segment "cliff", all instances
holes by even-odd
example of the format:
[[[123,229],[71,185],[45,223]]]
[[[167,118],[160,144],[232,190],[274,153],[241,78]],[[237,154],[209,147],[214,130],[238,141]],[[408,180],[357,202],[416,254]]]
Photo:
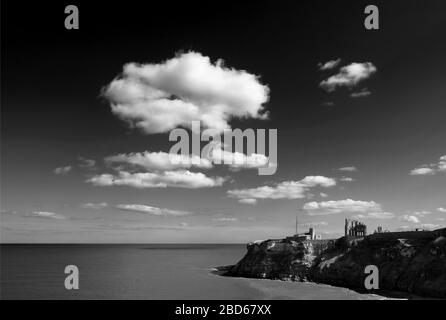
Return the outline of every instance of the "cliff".
[[[370,236],[358,239],[348,239],[344,237],[337,240],[312,240],[294,241],[289,239],[279,240],[268,240],[248,244],[248,252],[236,265],[226,269],[225,275],[298,281],[309,281],[364,290],[364,282],[366,275],[363,271],[367,265],[374,265],[378,267],[379,273],[379,289],[389,291],[401,291],[422,296],[446,298],[446,229],[441,229],[423,236],[406,234],[404,238],[399,238],[401,234]]]
[[[310,271],[315,259],[323,252],[329,248],[329,244],[333,241],[299,241],[277,240],[267,240],[262,242],[256,242],[250,243],[247,247],[248,251],[244,258],[229,270],[227,275],[247,277],[275,279],[299,281],[307,281],[310,275]]]

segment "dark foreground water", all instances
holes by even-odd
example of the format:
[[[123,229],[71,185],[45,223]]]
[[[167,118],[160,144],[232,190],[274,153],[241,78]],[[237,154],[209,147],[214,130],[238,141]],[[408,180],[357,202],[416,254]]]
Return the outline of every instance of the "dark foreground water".
[[[348,289],[316,284],[226,277],[217,276],[211,272],[214,266],[233,264],[242,258],[246,251],[245,245],[151,245],[131,244],[127,245],[100,244],[96,245],[1,245],[0,253],[1,279],[0,294],[2,299],[384,299],[376,295],[358,293]],[[64,271],[66,265],[76,265],[79,269],[79,290],[66,290],[64,284],[65,276]]]

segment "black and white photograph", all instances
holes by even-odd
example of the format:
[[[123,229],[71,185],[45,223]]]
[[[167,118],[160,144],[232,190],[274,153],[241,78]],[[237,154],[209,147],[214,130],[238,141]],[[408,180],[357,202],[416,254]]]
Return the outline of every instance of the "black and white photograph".
[[[446,300],[446,2],[438,0],[352,1],[149,1],[8,1],[1,1],[1,105],[0,300],[155,300],[172,301],[161,312],[176,319],[215,318],[237,319],[248,315],[262,319],[275,314],[277,301],[354,300],[380,301]]]

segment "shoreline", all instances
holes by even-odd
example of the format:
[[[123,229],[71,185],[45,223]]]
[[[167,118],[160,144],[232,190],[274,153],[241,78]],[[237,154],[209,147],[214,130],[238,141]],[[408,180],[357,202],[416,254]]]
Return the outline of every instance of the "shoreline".
[[[235,265],[225,265],[221,266],[216,266],[212,268],[211,273],[218,276],[235,278],[265,280],[281,282],[288,283],[306,283],[311,284],[328,286],[336,288],[345,289],[351,290],[359,294],[368,294],[380,296],[386,299],[399,300],[442,300],[434,297],[425,297],[401,291],[379,290],[381,289],[368,291],[367,290],[355,287],[341,286],[308,280],[304,281],[297,281],[289,279],[288,280],[277,278],[278,279],[266,278],[261,278],[253,276],[252,277],[246,276],[238,276],[230,275],[229,272]]]

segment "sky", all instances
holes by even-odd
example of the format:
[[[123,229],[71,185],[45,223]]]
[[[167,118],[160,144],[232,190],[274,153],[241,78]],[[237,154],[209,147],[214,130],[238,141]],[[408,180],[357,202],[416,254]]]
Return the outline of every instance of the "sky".
[[[379,30],[366,30],[364,8],[370,3],[361,1],[301,1],[294,3],[257,1],[213,3],[198,0],[192,4],[127,3],[119,6],[106,2],[77,1],[80,15],[79,30],[65,30],[64,4],[29,3],[26,7],[10,1],[2,3],[1,128],[1,242],[6,243],[104,243],[230,243],[284,237],[294,233],[296,215],[302,232],[312,227],[326,239],[342,236],[345,217],[366,222],[370,233],[380,225],[386,230],[437,229],[446,225],[446,89],[445,3],[441,1],[373,1],[379,9]],[[259,175],[256,165],[220,165],[206,162],[198,165],[171,165],[167,154],[175,142],[169,141],[169,132],[181,128],[189,129],[192,120],[221,133],[225,129],[277,129],[277,171],[272,175]],[[245,160],[251,155],[238,155]]]

